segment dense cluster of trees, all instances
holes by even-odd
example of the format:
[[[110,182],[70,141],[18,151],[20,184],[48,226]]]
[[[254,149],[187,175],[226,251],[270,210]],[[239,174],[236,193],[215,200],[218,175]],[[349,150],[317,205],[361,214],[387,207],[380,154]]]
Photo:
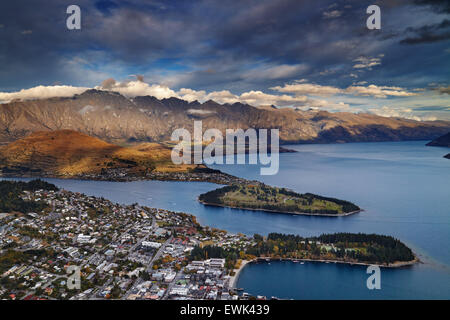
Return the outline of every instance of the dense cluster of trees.
[[[254,206],[250,206],[250,208],[259,209],[278,211],[285,212],[290,212],[294,213],[300,211],[298,206],[296,205],[278,204],[264,204],[262,205]],[[301,208],[301,213],[318,214],[338,214],[340,213],[336,210],[330,209],[316,209],[304,208],[305,207]]]
[[[213,258],[220,258],[225,259],[225,268],[229,270],[233,269],[236,263],[240,256],[238,251],[234,249],[225,249],[221,247],[208,245],[203,247],[197,246],[191,251],[189,258],[190,261],[197,260],[203,260]]]
[[[28,191],[33,192],[40,189],[45,190],[52,190],[57,191],[58,189],[55,185],[51,184],[39,179],[26,182],[18,181],[0,181],[0,212],[21,212],[23,213],[36,211],[37,212],[43,210],[46,206],[43,202],[27,201],[23,200],[20,196],[24,191]]]
[[[191,170],[191,172],[196,173],[216,174],[222,174],[227,175],[223,173],[220,170],[212,169],[208,167],[202,167],[196,166],[195,168]]]
[[[10,190],[16,189],[21,191],[29,191],[33,192],[39,190],[45,190],[49,191],[51,190],[56,191],[60,190],[53,184],[52,184],[40,179],[35,179],[27,182],[21,181],[14,181],[4,180],[0,181],[0,190],[5,190],[12,189]]]
[[[0,257],[0,274],[6,271],[14,265],[17,264],[27,263],[35,257],[41,258],[44,257],[54,258],[56,255],[53,250],[35,249],[31,250],[21,251],[12,250],[8,249],[9,250],[4,251]]]
[[[279,193],[284,195],[303,199],[303,204],[311,205],[315,199],[320,200],[332,202],[342,206],[342,210],[346,213],[361,210],[358,206],[348,201],[330,197],[326,197],[310,193],[300,194],[282,187],[279,191]],[[316,213],[333,213],[325,211],[334,211],[332,210],[317,210],[318,212]]]
[[[249,247],[245,253],[256,256],[286,256],[290,254],[294,254],[300,250],[307,250],[311,249],[301,244],[304,239],[303,237],[295,235],[289,235],[274,233],[270,233],[265,240],[261,235],[254,234],[254,238],[256,242],[256,246]]]
[[[409,261],[414,259],[414,255],[411,249],[397,239],[391,236],[373,234],[353,233],[338,233],[334,234],[324,234],[318,237],[317,239],[322,242],[336,244],[342,247],[356,243],[361,245],[368,250],[363,255],[359,252],[350,252],[355,255],[357,259],[370,262],[379,261],[389,262],[400,261]]]
[[[223,196],[227,193],[232,191],[236,191],[239,190],[239,186],[235,185],[230,185],[232,186],[224,186],[226,187],[216,189],[200,195],[198,200],[211,204],[223,204],[223,200],[220,198]]]
[[[324,197],[322,196],[309,193],[307,193],[302,195],[303,197],[308,198],[315,198],[321,200],[333,202],[337,204],[342,206],[343,212],[347,213],[360,210],[360,208],[356,205],[348,201],[329,197]]]
[[[256,246],[248,248],[246,253],[257,256],[281,256],[294,257],[317,258],[347,260],[371,263],[392,263],[398,261],[410,261],[414,259],[414,254],[409,248],[397,239],[390,236],[371,234],[338,233],[334,234],[324,234],[318,237],[305,238],[297,235],[289,235],[277,233],[270,233],[265,240],[261,235],[255,235]],[[334,249],[329,251],[324,248],[323,244],[333,245]]]

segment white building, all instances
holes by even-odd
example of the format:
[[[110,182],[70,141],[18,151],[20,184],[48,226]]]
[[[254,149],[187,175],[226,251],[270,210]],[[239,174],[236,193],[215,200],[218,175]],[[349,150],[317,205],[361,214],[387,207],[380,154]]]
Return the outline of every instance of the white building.
[[[221,259],[213,258],[209,260],[209,266],[213,268],[224,268],[225,263],[225,259]]]
[[[149,241],[143,241],[141,245],[144,247],[152,248],[157,249],[161,247],[161,243]]]
[[[91,241],[91,237],[92,236],[88,235],[79,234],[77,237],[77,242],[82,243],[89,243]]]
[[[184,296],[188,295],[188,288],[184,287],[175,287],[171,289],[170,294],[171,295],[175,295]]]
[[[176,273],[174,272],[169,272],[169,273],[165,275],[164,281],[168,283],[169,283],[173,281],[176,275]]]

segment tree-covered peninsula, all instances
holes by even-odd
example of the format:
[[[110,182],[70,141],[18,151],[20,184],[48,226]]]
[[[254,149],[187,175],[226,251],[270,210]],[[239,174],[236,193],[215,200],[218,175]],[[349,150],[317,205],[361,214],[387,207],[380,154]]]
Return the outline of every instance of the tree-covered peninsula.
[[[292,258],[318,260],[328,260],[358,263],[387,265],[402,264],[415,261],[415,257],[411,249],[397,239],[390,236],[374,234],[354,233],[346,233],[324,234],[317,237],[310,237],[306,238],[295,235],[288,235],[277,233],[270,233],[265,239],[261,236],[255,235],[256,245],[249,249],[248,253],[258,256],[278,256],[288,258]]]
[[[226,266],[230,271],[240,259],[249,261],[260,260],[282,259],[298,261],[306,261],[337,262],[355,264],[375,264],[388,267],[399,267],[413,264],[418,261],[411,249],[399,240],[390,236],[374,234],[354,233],[345,233],[325,234],[315,237],[303,237],[298,235],[275,233],[271,233],[266,236],[255,234],[252,242],[244,248],[226,248],[215,246],[197,246],[190,252],[189,260],[201,260],[209,258],[226,258]]]
[[[228,186],[205,193],[199,196],[199,201],[207,205],[223,206],[243,209],[271,211],[276,212],[296,214],[339,216],[355,213],[361,210],[358,206],[348,201],[316,195],[310,193],[300,194],[285,188],[272,187],[261,183],[237,185]]]

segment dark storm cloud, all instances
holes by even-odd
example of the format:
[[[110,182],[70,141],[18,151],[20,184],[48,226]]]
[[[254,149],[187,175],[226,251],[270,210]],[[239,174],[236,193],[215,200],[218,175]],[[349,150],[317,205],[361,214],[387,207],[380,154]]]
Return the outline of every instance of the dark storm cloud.
[[[405,44],[415,44],[428,43],[432,43],[441,41],[448,40],[450,39],[450,32],[446,32],[446,33],[439,34],[435,34],[427,33],[421,34],[417,37],[410,38],[406,38],[400,41],[400,43]]]
[[[405,44],[412,44],[429,43],[447,40],[450,39],[450,20],[446,19],[441,22],[437,24],[430,25],[426,25],[418,28],[408,28],[405,32],[415,34],[415,36],[405,38],[400,41],[400,43]]]
[[[423,35],[445,36],[445,29],[437,26],[443,19],[438,14],[447,10],[444,1],[379,1],[382,11],[382,31],[370,31],[366,29],[366,9],[373,1],[328,0],[316,1],[282,0],[198,1],[143,1],[133,0],[71,1],[49,0],[36,5],[35,1],[1,1],[0,6],[0,83],[0,90],[15,90],[40,84],[52,84],[56,82],[75,85],[92,86],[108,78],[122,79],[131,74],[144,74],[146,81],[156,81],[179,87],[213,90],[227,89],[237,91],[260,90],[303,78],[326,85],[345,87],[361,79],[379,85],[402,80],[401,86],[422,85],[434,81],[439,82],[446,78],[444,65],[448,64],[448,55],[442,53],[447,46],[446,38],[433,44],[434,48],[417,43],[414,52],[398,43],[403,40],[419,38]],[[82,31],[68,31],[65,26],[66,7],[74,2],[82,8]],[[418,9],[430,16],[422,21],[422,25],[410,24],[413,19],[407,12]],[[379,60],[379,64],[371,68],[354,68],[356,58],[365,61]],[[422,63],[423,55],[435,57],[436,61]],[[413,68],[421,63],[423,70]]]
[[[450,13],[450,2],[447,0],[415,0],[414,3],[418,5],[424,5],[432,7],[432,8],[438,12],[443,13]]]

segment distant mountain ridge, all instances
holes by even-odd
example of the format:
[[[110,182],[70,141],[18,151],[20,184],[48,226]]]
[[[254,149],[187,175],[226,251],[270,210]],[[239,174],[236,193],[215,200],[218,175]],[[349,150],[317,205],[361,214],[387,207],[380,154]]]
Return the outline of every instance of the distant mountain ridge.
[[[444,147],[450,148],[450,132],[438,138],[437,138],[430,142],[425,145],[429,146],[433,146]],[[449,153],[445,155],[444,154],[444,158],[450,159],[450,153]]]
[[[433,146],[446,147],[450,148],[450,132],[446,134],[437,138],[430,142],[425,145],[429,146]]]
[[[214,128],[221,130],[243,128],[279,128],[281,143],[329,143],[416,140],[431,140],[450,131],[450,121],[421,122],[405,119],[383,117],[371,114],[335,113],[324,111],[305,111],[288,108],[259,108],[240,103],[228,104],[220,104],[211,100],[201,103],[197,101],[190,102],[176,98],[160,99],[150,96],[142,96],[129,99],[116,92],[91,89],[70,98],[54,98],[26,101],[15,101],[0,105],[0,144],[6,144],[38,131],[50,131],[68,129],[84,133],[111,143],[150,142],[169,141],[174,129],[185,128],[192,132],[194,120],[203,120],[203,130]]]

